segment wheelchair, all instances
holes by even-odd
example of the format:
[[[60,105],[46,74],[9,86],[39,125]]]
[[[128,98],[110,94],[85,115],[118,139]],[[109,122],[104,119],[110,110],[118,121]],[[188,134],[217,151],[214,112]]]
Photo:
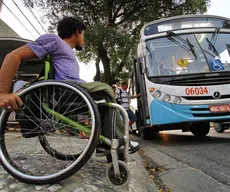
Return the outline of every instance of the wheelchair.
[[[16,122],[17,126],[10,124],[8,120],[10,112],[3,110],[0,116],[0,157],[1,163],[5,170],[15,178],[23,182],[33,184],[47,184],[59,182],[73,175],[85,165],[95,152],[99,143],[105,143],[109,147],[103,154],[111,161],[106,170],[106,179],[113,187],[122,188],[128,184],[130,180],[130,173],[127,165],[129,150],[129,140],[128,117],[124,108],[117,104],[104,102],[96,102],[87,91],[75,83],[64,81],[49,80],[49,76],[51,65],[49,61],[45,61],[44,76],[37,82],[33,83],[24,89],[18,94],[22,100],[24,104],[16,113]],[[125,136],[117,138],[115,132],[115,122],[112,127],[113,133],[111,139],[107,138],[101,134],[101,119],[99,111],[106,107],[113,111],[113,120],[116,119],[116,112],[117,108],[124,115],[125,132]],[[122,153],[118,153],[120,146],[124,146]],[[10,128],[16,128],[17,131],[9,132]]]

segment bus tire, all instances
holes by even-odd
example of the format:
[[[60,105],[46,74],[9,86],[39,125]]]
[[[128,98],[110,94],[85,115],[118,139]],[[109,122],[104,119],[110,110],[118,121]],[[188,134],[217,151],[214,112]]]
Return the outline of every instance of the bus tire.
[[[200,137],[205,136],[209,133],[210,129],[210,123],[208,122],[198,122],[200,123],[195,123],[191,125],[190,130],[194,136],[198,136]]]
[[[140,135],[142,139],[146,140],[150,140],[154,138],[159,132],[158,130],[154,130],[153,128],[146,128],[142,127],[144,128],[140,128]]]
[[[215,123],[214,126],[215,131],[219,133],[223,133],[225,129],[224,125],[221,123]]]
[[[149,132],[150,127],[149,129],[147,128],[140,128],[140,135],[142,139],[147,140],[151,139],[151,134],[149,133],[150,131]]]

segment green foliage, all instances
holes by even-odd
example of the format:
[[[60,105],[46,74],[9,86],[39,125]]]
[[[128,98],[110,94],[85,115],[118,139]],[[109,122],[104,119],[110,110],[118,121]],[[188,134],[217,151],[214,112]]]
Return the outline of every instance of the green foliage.
[[[74,16],[79,18],[87,24],[87,31],[85,37],[85,42],[86,42],[84,51],[78,54],[81,60],[86,62],[100,58],[104,68],[103,81],[107,83],[111,84],[118,80],[123,78],[127,79],[130,75],[132,71],[132,60],[136,50],[136,44],[139,37],[139,33],[141,28],[145,23],[165,17],[187,14],[201,14],[206,12],[209,5],[210,0],[26,0],[33,7],[35,4],[43,9],[47,13],[46,17],[50,20],[52,25],[49,30],[54,30],[54,27],[59,19],[64,16]]]

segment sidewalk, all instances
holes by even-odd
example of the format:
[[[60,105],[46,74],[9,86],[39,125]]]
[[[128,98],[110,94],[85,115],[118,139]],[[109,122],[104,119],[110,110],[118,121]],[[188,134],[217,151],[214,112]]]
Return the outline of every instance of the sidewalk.
[[[106,180],[105,175],[105,170],[108,165],[105,157],[94,157],[79,171],[76,174],[60,183],[52,185],[41,185],[41,186],[22,183],[12,177],[0,166],[0,191],[3,192],[38,192],[36,191],[43,192],[116,192],[156,192],[158,191],[153,181],[149,177],[147,172],[143,166],[143,161],[138,154],[133,154],[129,156],[129,161],[128,166],[130,170],[131,174],[131,180],[128,187],[118,190],[114,189],[110,186]]]

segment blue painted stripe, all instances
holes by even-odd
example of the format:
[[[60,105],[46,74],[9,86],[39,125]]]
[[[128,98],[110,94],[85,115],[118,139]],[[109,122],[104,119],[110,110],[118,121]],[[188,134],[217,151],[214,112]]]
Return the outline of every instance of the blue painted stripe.
[[[152,125],[169,124],[174,123],[187,122],[202,121],[206,120],[207,121],[223,120],[228,120],[230,119],[230,115],[219,116],[214,114],[210,112],[209,107],[209,105],[193,105],[173,104],[169,103],[158,100],[154,99],[156,100],[153,100],[150,106],[150,113]]]

